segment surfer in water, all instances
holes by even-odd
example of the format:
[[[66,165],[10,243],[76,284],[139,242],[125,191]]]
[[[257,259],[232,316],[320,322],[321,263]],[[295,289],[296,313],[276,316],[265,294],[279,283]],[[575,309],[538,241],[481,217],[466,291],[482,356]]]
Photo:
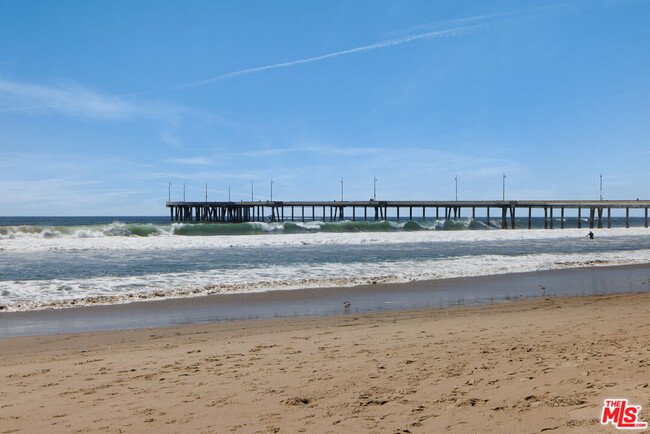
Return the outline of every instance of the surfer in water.
[[[591,230],[587,235],[588,238],[590,239],[594,239],[594,234]]]

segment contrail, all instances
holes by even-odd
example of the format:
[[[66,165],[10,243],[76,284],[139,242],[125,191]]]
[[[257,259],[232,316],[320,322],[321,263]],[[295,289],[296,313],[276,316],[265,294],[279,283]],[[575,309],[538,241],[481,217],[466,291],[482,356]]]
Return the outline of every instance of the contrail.
[[[319,61],[336,57],[378,49],[392,47],[423,39],[439,38],[460,35],[495,23],[491,21],[486,23],[472,24],[441,30],[416,34],[409,36],[388,40],[368,45],[308,58],[245,69],[171,87],[166,90],[176,90],[201,86],[243,75],[274,69],[282,68]],[[451,20],[446,23],[466,23],[474,21],[490,20],[495,18],[518,19],[541,13],[553,12],[571,7],[572,3],[563,5],[557,5],[506,13],[499,13]]]
[[[218,81],[220,81],[239,76],[272,69],[277,69],[302,64],[314,62],[345,55],[400,45],[406,43],[422,39],[446,37],[460,34],[487,25],[485,24],[465,26],[456,28],[430,32],[423,33],[395,39],[380,42],[368,45],[345,50],[308,58],[247,69],[232,72],[201,80],[173,87],[169,89],[181,89],[206,85]]]

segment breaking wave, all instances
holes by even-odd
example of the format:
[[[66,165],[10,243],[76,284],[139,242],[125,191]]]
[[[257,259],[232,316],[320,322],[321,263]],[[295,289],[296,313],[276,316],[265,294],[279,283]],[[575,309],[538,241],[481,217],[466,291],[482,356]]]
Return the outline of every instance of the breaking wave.
[[[522,255],[517,257],[496,255],[464,256],[439,260],[412,260],[351,263],[331,263],[313,267],[290,265],[227,270],[217,269],[200,272],[169,273],[115,277],[111,276],[80,279],[29,280],[0,282],[0,311],[23,311],[53,308],[130,303],[136,301],[194,297],[215,294],[235,294],[307,288],[332,287],[346,287],[382,283],[400,283],[418,280],[433,280],[458,277],[466,277],[583,267],[595,267],[613,265],[642,264],[650,262],[650,249],[630,252],[612,252],[583,254],[542,254]]]
[[[274,223],[262,222],[232,223],[173,223],[167,224],[115,222],[105,225],[63,226],[42,226],[36,225],[0,226],[0,239],[10,239],[24,237],[51,238],[62,237],[87,238],[106,237],[131,237],[168,236],[172,235],[187,236],[253,235],[275,233],[293,234],[319,232],[333,233],[376,232],[450,230],[467,230],[488,229],[486,223],[471,219],[461,220],[391,221],[356,221],[346,220],[338,222],[324,222],[320,221],[304,222],[278,222]]]

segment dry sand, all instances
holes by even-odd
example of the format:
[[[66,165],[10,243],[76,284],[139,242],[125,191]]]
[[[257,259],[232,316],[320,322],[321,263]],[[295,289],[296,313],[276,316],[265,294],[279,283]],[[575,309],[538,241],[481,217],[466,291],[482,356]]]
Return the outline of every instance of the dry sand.
[[[614,432],[613,426],[601,426],[598,419],[605,398],[627,398],[631,404],[642,405],[641,419],[650,422],[650,293],[541,299],[467,308],[436,309],[360,315],[237,322],[157,329],[0,339],[0,432],[12,432],[394,432],[538,432],[544,430],[587,432]]]

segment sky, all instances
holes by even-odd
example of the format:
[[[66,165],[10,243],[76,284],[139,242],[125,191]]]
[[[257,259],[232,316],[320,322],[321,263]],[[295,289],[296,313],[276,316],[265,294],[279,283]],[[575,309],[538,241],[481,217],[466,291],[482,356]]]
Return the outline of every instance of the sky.
[[[265,200],[269,199],[272,179],[274,200],[340,200],[342,179],[345,200],[366,200],[373,196],[373,178],[377,177],[377,200],[454,200],[458,181],[458,200],[496,200],[502,197],[503,177],[506,173],[506,199],[598,199],[601,172],[605,199],[650,199],[650,2],[646,0],[540,1],[187,1],[115,1],[109,2],[0,0],[0,216],[112,215],[167,215],[166,200],[183,200],[199,200],[212,200],[245,200]]]

